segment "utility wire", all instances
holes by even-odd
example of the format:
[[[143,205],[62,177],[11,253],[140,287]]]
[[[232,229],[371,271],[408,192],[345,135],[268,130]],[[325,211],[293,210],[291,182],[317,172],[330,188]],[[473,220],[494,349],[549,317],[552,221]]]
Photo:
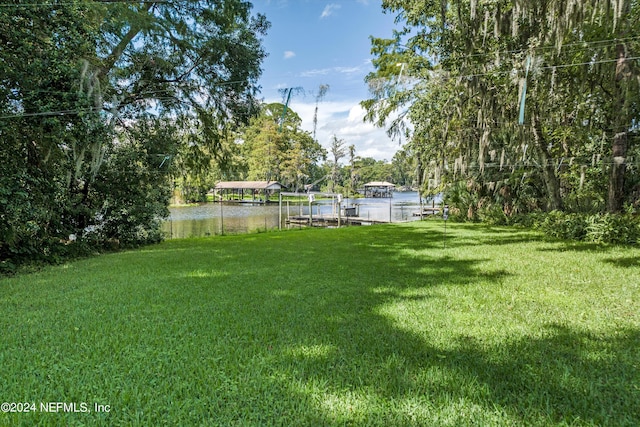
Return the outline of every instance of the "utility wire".
[[[613,59],[594,61],[584,62],[579,63],[557,64],[538,67],[538,69],[548,69],[567,68],[577,66],[592,65],[617,62],[621,59],[617,58]],[[491,71],[483,73],[470,74],[456,75],[452,75],[451,78],[467,78],[480,77],[492,75],[501,75],[510,74],[514,71],[513,69],[508,71]],[[630,57],[624,58],[624,61],[629,61],[636,60],[640,59],[640,56]]]
[[[639,40],[640,36],[635,36],[635,37],[604,39],[592,41],[575,42],[562,45],[561,49],[569,47],[583,48],[594,45],[618,45],[616,44],[632,41]],[[488,56],[489,57],[494,57],[497,55],[511,55],[521,53],[529,52],[529,49],[515,49],[513,50],[493,51],[481,53],[453,56],[448,59],[457,60],[469,58]],[[557,46],[539,46],[532,49],[534,52],[538,50],[557,50]],[[580,50],[576,48],[573,52]]]
[[[83,6],[81,7],[114,4],[129,4],[136,5],[149,3],[158,4],[176,3],[164,0],[142,0],[138,1],[134,0],[97,0],[92,2],[70,2],[66,1],[64,2],[42,3],[17,3],[13,4],[9,3],[0,3],[0,8],[20,8],[43,7],[73,6]]]
[[[576,52],[591,46],[602,45],[615,45],[622,43],[640,40],[640,36],[635,36],[633,37],[604,39],[591,41],[585,41],[563,44],[561,48],[563,52],[567,52],[567,48],[573,48],[568,50],[568,52]],[[531,49],[498,50],[460,55],[453,55],[446,59],[453,60],[460,60],[479,57],[494,57],[497,55],[511,55],[533,51],[548,50],[557,50],[557,46],[539,46]],[[402,47],[409,48],[405,45],[399,45]]]
[[[91,108],[79,109],[73,109],[37,112],[29,113],[18,113],[0,116],[0,120],[5,119],[26,117],[49,116],[58,116],[71,115],[83,113],[102,111],[108,111],[111,109],[104,107],[89,107]],[[176,97],[157,96],[159,97],[154,97],[135,99],[134,103],[138,101],[170,101],[174,102],[178,101],[183,102]],[[158,94],[171,91],[170,89],[160,89],[155,91],[141,93],[140,95],[149,95]],[[70,92],[64,92],[52,91],[50,92],[37,90],[29,92],[40,93],[67,94],[78,93],[74,91]],[[224,86],[244,82],[242,79],[237,81],[230,81],[217,83],[215,86]],[[136,95],[134,92],[129,95]],[[127,103],[129,106],[131,103]]]
[[[608,59],[606,60],[592,61],[579,63],[559,64],[543,66],[537,69],[548,69],[567,68],[577,66],[592,65],[617,62],[621,59]],[[508,71],[491,71],[483,73],[455,75],[452,75],[451,78],[467,78],[480,77],[492,75],[501,75],[513,73],[513,69]],[[23,93],[39,93],[62,94],[73,94],[74,91],[65,92],[63,91],[52,91],[44,89],[36,89],[34,90],[27,91]],[[236,81],[229,81],[216,83],[214,86],[224,86],[238,83],[242,83],[245,81],[240,80]],[[168,92],[177,89],[173,88],[171,89],[160,89],[154,90],[145,94],[159,93]],[[624,61],[639,60],[640,56],[635,56],[633,57],[624,58]]]
[[[24,113],[19,113],[8,115],[0,116],[0,119],[20,118],[25,117],[57,116],[74,115],[85,113],[101,111],[104,109],[102,108],[89,108],[85,109],[73,109],[69,110],[49,111],[42,112]]]

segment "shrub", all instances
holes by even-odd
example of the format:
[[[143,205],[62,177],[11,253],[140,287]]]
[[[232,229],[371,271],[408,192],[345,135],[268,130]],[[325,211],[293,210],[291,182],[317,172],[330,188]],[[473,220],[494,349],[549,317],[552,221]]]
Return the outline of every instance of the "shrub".
[[[640,219],[630,214],[589,214],[567,213],[554,211],[545,215],[542,220],[532,220],[533,227],[541,230],[546,234],[553,237],[562,239],[584,241],[596,243],[619,244],[636,244],[640,239]]]
[[[527,228],[540,229],[542,223],[545,219],[545,214],[541,213],[527,213],[523,214],[515,214],[507,218],[508,222],[508,225],[523,227]]]
[[[573,240],[585,240],[587,224],[585,215],[573,213],[566,213],[559,211],[553,211],[548,213],[542,222],[540,223],[539,228],[548,235],[558,238]]]
[[[85,237],[99,241],[104,249],[114,249],[114,245],[125,247],[131,247],[143,244],[156,243],[164,239],[160,228],[161,220],[168,215],[168,205],[170,194],[170,189],[163,170],[154,165],[152,157],[134,144],[124,144],[114,147],[110,157],[101,170],[97,187],[99,192],[104,195],[104,201],[97,214],[95,228]]]
[[[505,214],[502,206],[496,203],[492,203],[487,206],[484,206],[478,210],[478,218],[482,221],[494,225],[509,225],[509,218]]]
[[[633,244],[637,243],[640,237],[640,221],[635,217],[629,214],[617,215],[607,213],[594,215],[589,216],[586,221],[586,240],[592,242],[603,243],[626,244]]]

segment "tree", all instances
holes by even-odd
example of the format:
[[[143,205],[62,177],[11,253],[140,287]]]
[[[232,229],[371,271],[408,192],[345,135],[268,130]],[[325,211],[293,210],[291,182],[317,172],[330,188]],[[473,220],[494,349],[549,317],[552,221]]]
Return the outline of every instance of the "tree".
[[[563,209],[567,194],[577,190],[569,187],[571,166],[575,160],[584,164],[593,156],[604,159],[599,169],[609,169],[608,210],[614,212],[620,210],[624,197],[627,143],[638,119],[638,71],[631,58],[639,41],[628,37],[638,26],[638,4],[629,0],[615,1],[556,2],[549,0],[534,2],[503,0],[493,2],[461,1],[423,2],[408,0],[383,1],[384,9],[397,13],[403,28],[395,33],[393,39],[372,39],[375,71],[367,77],[374,97],[364,103],[369,119],[380,125],[395,111],[400,111],[400,119],[392,123],[390,130],[402,130],[401,119],[409,119],[413,126],[409,131],[416,154],[430,178],[424,185],[443,188],[460,180],[468,181],[468,188],[492,188],[493,194],[485,196],[497,200],[505,189],[520,181],[524,186],[532,175],[543,184],[546,209]],[[605,138],[610,145],[609,150],[588,152],[587,147],[597,147],[591,142]],[[403,85],[398,84],[401,69],[404,73]],[[510,194],[524,190],[511,188]]]
[[[349,162],[349,175],[348,173],[349,179],[347,185],[347,197],[350,194],[355,193],[357,188],[357,177],[358,175],[355,166],[356,157],[355,152],[355,145],[352,144],[348,146]]]
[[[305,182],[313,176],[314,167],[318,161],[326,156],[324,149],[317,143],[307,131],[303,131],[300,127],[302,122],[299,116],[292,110],[279,103],[263,104],[260,113],[241,134],[244,155],[248,166],[248,179],[278,181],[297,190],[302,188]]]
[[[416,167],[415,165],[416,161],[415,156],[410,152],[410,147],[398,150],[394,155],[392,161],[393,171],[392,182],[398,186],[407,187],[411,187],[415,185],[416,175]]]
[[[191,125],[187,127],[188,131],[181,130],[176,136],[178,139],[176,156],[166,159],[171,166],[170,170],[173,183],[173,197],[176,202],[203,202],[207,200],[207,195],[215,183],[221,180],[241,180],[247,173],[247,165],[242,152],[242,148],[238,141],[240,129],[226,133],[215,148],[202,140],[202,125],[196,120],[190,119]]]
[[[207,0],[124,2],[77,1],[6,5],[0,11],[0,40],[7,48],[0,51],[0,133],[3,140],[0,156],[10,162],[9,172],[4,178],[8,205],[3,214],[19,222],[19,212],[33,211],[31,232],[13,222],[1,236],[0,252],[7,260],[21,246],[29,247],[30,257],[50,251],[71,234],[81,237],[91,228],[107,220],[101,210],[116,203],[128,203],[103,191],[115,191],[119,178],[113,167],[127,167],[121,156],[140,162],[153,148],[139,142],[145,138],[162,147],[162,158],[175,155],[185,138],[169,138],[174,147],[168,147],[154,136],[159,129],[172,129],[172,135],[186,135],[196,122],[198,144],[209,147],[208,152],[218,156],[229,132],[256,112],[255,97],[261,62],[265,55],[260,38],[270,26],[263,15],[251,15],[251,4],[241,0]],[[156,179],[168,180],[167,174],[151,174]],[[115,179],[111,186],[97,180]],[[137,203],[146,204],[145,197],[139,197]],[[153,126],[138,126],[151,120]],[[139,134],[144,130],[151,132],[146,137]],[[134,157],[132,150],[143,150]]]
[[[111,145],[105,156],[106,160],[98,175],[91,197],[96,199],[97,215],[101,220],[95,222],[95,228],[87,234],[91,237],[95,236],[98,240],[105,239],[112,245],[133,246],[145,243],[154,243],[162,240],[160,225],[161,219],[168,215],[168,204],[170,196],[170,183],[167,178],[170,173],[170,163],[175,154],[177,132],[173,124],[151,116],[145,119],[140,118],[128,133],[120,135],[118,143]]]
[[[393,173],[393,165],[383,160],[375,160],[374,158],[366,157],[364,158],[360,158],[355,161],[355,166],[358,170],[359,180],[362,184],[373,181],[391,181]]]
[[[317,119],[319,106],[319,102],[324,98],[329,89],[329,85],[327,84],[321,84],[319,87],[318,92],[316,96],[316,103],[314,112],[313,125],[313,139],[317,141],[316,135],[317,123]]]
[[[99,15],[85,3],[44,7],[19,5],[3,7],[0,11],[0,41],[4,47],[0,53],[0,155],[3,167],[0,239],[0,269],[11,269],[17,263],[27,259],[54,259],[67,249],[59,244],[60,240],[67,240],[69,235],[87,224],[88,187],[97,174],[102,152],[97,148],[112,135],[101,121],[99,113],[89,98],[78,89],[81,78],[80,64],[83,58],[95,56],[96,47],[95,39],[99,26]],[[92,155],[94,160],[87,164],[83,159]]]
[[[331,175],[329,183],[329,191],[333,193],[335,192],[337,183],[339,178],[339,162],[347,153],[347,147],[345,147],[345,141],[336,137],[337,136],[333,134],[331,142],[330,152],[332,156],[331,169]]]

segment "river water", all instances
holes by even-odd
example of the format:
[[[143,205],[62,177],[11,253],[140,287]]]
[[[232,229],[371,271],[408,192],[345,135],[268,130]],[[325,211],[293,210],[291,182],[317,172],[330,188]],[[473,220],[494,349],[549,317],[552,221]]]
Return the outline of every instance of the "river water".
[[[279,220],[279,203],[263,205],[259,205],[232,203],[204,203],[196,206],[170,207],[170,216],[163,224],[163,230],[168,238],[179,238],[226,234],[238,234],[277,229]],[[377,198],[343,199],[342,207],[357,207],[360,218],[381,221],[401,222],[419,219],[412,214],[419,211],[419,200],[417,192],[395,192],[392,198],[381,199]],[[299,227],[299,225],[286,225],[285,221],[288,214],[292,216],[300,214],[308,216],[309,210],[307,199],[301,199],[300,202],[283,202],[282,211],[282,227]],[[313,215],[331,215],[334,210],[334,203],[330,200],[320,200],[313,203]]]

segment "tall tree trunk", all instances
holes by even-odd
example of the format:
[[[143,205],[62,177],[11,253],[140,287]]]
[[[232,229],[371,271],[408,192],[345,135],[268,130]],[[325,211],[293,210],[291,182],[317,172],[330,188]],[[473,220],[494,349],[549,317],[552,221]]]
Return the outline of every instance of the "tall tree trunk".
[[[621,43],[616,46],[617,58],[618,59],[615,73],[614,94],[616,98],[615,103],[616,107],[614,111],[616,115],[613,121],[614,125],[614,133],[612,145],[612,157],[608,191],[607,210],[611,213],[616,213],[622,210],[624,199],[624,190],[626,166],[627,140],[629,123],[627,119],[627,93],[625,81],[629,75],[629,66],[627,58],[627,48]]]
[[[560,190],[560,181],[557,176],[552,157],[549,151],[543,134],[541,125],[536,113],[532,113],[532,130],[537,150],[540,155],[542,166],[543,178],[547,192],[547,206],[548,210],[563,210],[563,203]]]
[[[612,160],[609,183],[607,210],[611,213],[616,213],[622,210],[624,198],[624,189],[626,166],[627,136],[627,132],[617,132],[613,138],[612,151]]]

